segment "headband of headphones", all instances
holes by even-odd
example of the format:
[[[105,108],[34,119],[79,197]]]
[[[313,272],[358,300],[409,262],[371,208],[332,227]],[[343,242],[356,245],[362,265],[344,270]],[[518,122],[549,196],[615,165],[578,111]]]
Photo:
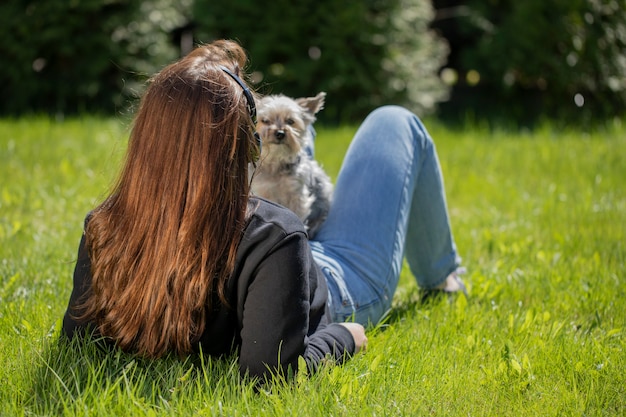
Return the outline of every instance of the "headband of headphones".
[[[238,85],[240,85],[246,98],[248,106],[248,111],[253,123],[256,124],[256,107],[254,99],[252,94],[250,90],[241,79],[240,77],[239,77],[224,66],[220,66],[219,68],[232,78]],[[258,150],[252,157],[252,162],[256,163],[260,157],[262,142],[259,134],[255,130],[254,136]]]
[[[256,107],[254,99],[250,90],[239,77],[224,66],[220,66],[220,69],[230,76],[235,82],[240,85],[246,98],[248,105],[248,110],[251,118],[254,123],[256,123]]]

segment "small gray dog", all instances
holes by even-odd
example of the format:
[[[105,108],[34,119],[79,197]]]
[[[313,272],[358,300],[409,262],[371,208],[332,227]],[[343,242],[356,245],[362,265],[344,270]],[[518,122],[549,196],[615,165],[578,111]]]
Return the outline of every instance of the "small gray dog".
[[[315,115],[323,108],[326,92],[321,92],[314,97],[293,99],[281,94],[264,96],[258,103],[258,118],[257,129],[262,141],[262,150],[259,164],[253,176],[251,187],[254,194],[282,205],[293,211],[303,222],[307,229],[310,238],[314,237],[319,228],[327,217],[332,198],[333,186],[329,177],[316,161],[311,157],[307,150],[312,148],[313,140],[311,126],[316,119]]]

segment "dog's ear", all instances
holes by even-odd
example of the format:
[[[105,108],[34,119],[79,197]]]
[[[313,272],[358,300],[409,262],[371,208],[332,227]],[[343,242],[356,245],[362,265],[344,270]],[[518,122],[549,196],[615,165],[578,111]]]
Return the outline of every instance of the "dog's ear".
[[[295,100],[295,101],[309,113],[312,115],[314,115],[323,109],[325,100],[326,92],[319,92],[315,97],[299,98]]]

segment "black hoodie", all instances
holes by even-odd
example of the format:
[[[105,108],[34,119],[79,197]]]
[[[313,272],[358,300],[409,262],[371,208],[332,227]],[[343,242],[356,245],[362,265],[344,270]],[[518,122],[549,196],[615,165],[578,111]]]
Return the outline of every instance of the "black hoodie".
[[[251,198],[250,202],[253,209],[238,249],[234,273],[227,286],[230,307],[220,305],[211,313],[198,345],[206,353],[218,356],[238,350],[240,373],[260,377],[267,376],[269,372],[284,371],[289,367],[296,371],[300,355],[304,358],[310,371],[314,371],[325,357],[339,364],[355,352],[355,343],[349,331],[341,325],[331,322],[327,306],[328,290],[323,274],[313,259],[304,226],[297,216],[287,209],[262,199]],[[63,322],[63,333],[71,338],[76,333],[81,334],[93,323],[79,323],[72,316],[72,309],[76,306],[91,284],[90,262],[83,235],[79,248],[78,258],[74,273],[74,286]]]

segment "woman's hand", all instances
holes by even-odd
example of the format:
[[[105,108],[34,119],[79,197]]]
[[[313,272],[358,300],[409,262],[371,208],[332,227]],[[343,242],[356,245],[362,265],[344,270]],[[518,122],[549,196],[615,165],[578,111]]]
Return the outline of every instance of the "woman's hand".
[[[365,334],[365,330],[363,326],[358,323],[349,322],[339,323],[349,330],[355,342],[356,348],[355,354],[361,351],[361,350],[365,351],[367,347],[367,338]]]

